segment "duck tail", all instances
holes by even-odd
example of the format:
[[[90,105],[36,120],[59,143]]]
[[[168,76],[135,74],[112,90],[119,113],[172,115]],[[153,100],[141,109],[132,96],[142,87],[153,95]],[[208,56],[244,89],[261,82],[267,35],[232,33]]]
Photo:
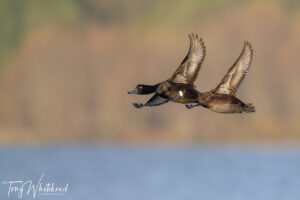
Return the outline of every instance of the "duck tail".
[[[243,108],[243,111],[247,113],[254,112],[255,112],[255,108],[253,104],[251,103],[247,104],[245,104]]]

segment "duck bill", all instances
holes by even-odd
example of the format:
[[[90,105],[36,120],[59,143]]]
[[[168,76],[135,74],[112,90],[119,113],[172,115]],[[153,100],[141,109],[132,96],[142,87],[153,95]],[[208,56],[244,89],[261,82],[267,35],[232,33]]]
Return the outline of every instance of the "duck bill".
[[[130,91],[128,91],[128,94],[137,94],[137,89]]]

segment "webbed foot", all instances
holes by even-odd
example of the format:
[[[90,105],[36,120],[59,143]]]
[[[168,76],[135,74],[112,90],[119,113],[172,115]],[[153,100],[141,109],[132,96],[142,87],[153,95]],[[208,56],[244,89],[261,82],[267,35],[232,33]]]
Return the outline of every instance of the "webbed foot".
[[[195,107],[201,105],[199,104],[185,104],[185,106],[187,109],[191,109]]]
[[[140,108],[141,108],[145,105],[141,103],[133,103],[133,105],[134,107],[139,109]]]

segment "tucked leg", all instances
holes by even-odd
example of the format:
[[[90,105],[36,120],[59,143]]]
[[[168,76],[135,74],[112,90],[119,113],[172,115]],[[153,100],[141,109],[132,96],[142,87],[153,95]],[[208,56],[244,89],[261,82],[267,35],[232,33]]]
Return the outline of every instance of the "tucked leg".
[[[187,109],[191,109],[197,106],[201,106],[201,104],[197,103],[199,104],[185,104],[185,106]]]
[[[144,104],[140,103],[133,103],[133,106],[136,108],[140,108],[144,107]]]

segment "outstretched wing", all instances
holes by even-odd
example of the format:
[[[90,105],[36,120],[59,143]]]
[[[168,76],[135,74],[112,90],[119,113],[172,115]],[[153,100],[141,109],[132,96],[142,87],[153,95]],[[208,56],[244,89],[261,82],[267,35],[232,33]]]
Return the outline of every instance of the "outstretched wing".
[[[202,38],[198,38],[198,34],[191,34],[189,35],[190,41],[190,46],[189,51],[185,58],[172,76],[169,80],[176,83],[180,83],[193,84],[198,75],[198,73],[204,60],[204,58],[206,54],[206,50],[203,40],[202,42]]]
[[[237,90],[239,87],[241,83],[246,76],[248,72],[252,60],[253,54],[253,50],[251,44],[247,41],[245,41],[243,50],[240,56],[229,70],[220,83],[213,91],[217,93],[221,93],[226,94],[235,95]]]

